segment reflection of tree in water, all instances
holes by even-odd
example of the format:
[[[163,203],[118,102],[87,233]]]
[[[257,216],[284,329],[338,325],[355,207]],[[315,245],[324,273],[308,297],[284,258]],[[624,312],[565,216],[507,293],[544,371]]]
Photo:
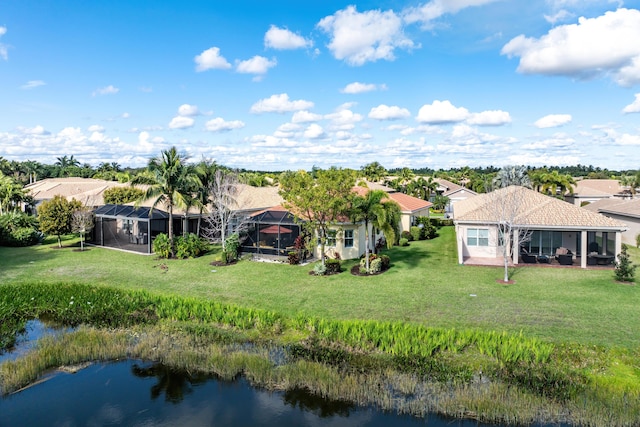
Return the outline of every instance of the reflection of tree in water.
[[[284,392],[284,402],[293,407],[298,407],[303,410],[311,412],[322,418],[330,417],[336,415],[343,417],[348,417],[351,410],[355,410],[355,405],[344,401],[331,400],[320,397],[302,389],[294,389]]]
[[[132,372],[136,377],[143,378],[157,377],[157,383],[151,387],[151,398],[155,399],[164,393],[165,395],[165,400],[176,404],[181,402],[185,395],[190,394],[193,390],[192,386],[198,384],[205,382],[208,378],[205,374],[198,374],[192,375],[186,372],[171,369],[159,363],[146,367],[140,366],[135,363],[132,367]]]

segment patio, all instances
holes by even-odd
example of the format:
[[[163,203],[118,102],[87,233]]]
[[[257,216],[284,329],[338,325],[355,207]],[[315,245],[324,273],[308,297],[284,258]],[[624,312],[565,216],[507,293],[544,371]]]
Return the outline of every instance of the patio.
[[[520,261],[517,265],[510,261],[509,262],[509,267],[519,267],[550,268],[581,268],[581,256],[576,256],[571,265],[565,265],[561,264],[554,258],[550,258],[548,263],[543,262],[527,263]],[[464,260],[464,265],[500,267],[504,267],[504,260],[501,258],[466,257],[465,257]],[[605,269],[612,270],[615,268],[615,264],[601,265],[587,263],[587,269]]]

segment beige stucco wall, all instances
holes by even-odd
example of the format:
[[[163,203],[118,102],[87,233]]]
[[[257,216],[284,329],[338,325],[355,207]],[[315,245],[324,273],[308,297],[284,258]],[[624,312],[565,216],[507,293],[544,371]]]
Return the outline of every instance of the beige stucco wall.
[[[627,225],[627,231],[622,233],[622,243],[633,246],[636,246],[636,237],[640,232],[640,218],[636,218],[606,213],[602,214],[609,217],[620,221]]]
[[[462,250],[461,253],[464,258],[470,257],[487,258],[494,258],[502,254],[501,247],[497,247],[498,238],[496,226],[480,225],[456,225],[456,233],[458,238],[458,242],[461,246]],[[484,228],[489,230],[489,242],[488,246],[468,246],[467,243],[468,228]]]
[[[412,219],[419,217],[429,217],[429,207],[421,210],[415,211],[412,213],[406,212],[401,213],[400,232],[401,233],[404,231],[409,231],[412,224]]]
[[[336,246],[325,245],[325,255],[332,258],[338,253],[341,259],[352,259],[359,258],[365,251],[365,237],[364,226],[360,224],[347,224],[343,225],[337,225],[330,228],[337,231],[336,238]],[[344,230],[354,230],[354,242],[353,247],[344,247]],[[314,252],[314,256],[318,258],[320,257],[321,246],[317,245]]]

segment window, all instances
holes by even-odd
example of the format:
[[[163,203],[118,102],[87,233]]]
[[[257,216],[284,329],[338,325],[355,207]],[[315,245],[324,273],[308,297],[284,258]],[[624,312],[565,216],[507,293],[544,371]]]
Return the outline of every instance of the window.
[[[489,229],[483,229],[469,228],[467,231],[467,242],[468,246],[488,246],[489,242]]]
[[[337,231],[335,230],[328,230],[327,233],[326,245],[329,246],[336,246],[336,237]]]
[[[353,247],[354,245],[354,231],[352,230],[345,230],[344,233],[344,247]]]

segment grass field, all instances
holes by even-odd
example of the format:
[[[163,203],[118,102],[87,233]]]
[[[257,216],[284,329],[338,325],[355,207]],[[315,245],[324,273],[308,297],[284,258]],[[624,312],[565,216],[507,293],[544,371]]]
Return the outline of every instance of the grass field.
[[[145,289],[151,292],[209,298],[238,305],[273,310],[289,315],[300,313],[326,318],[349,319],[401,320],[430,326],[481,329],[524,333],[550,341],[640,348],[639,287],[615,283],[612,270],[587,270],[563,268],[541,268],[527,265],[519,267],[512,273],[516,284],[504,286],[496,282],[502,275],[502,268],[457,265],[453,227],[444,227],[435,240],[410,243],[410,247],[395,247],[387,252],[392,261],[392,268],[383,274],[369,277],[353,277],[348,271],[355,261],[344,262],[344,273],[335,276],[317,277],[308,274],[312,266],[291,266],[282,264],[242,261],[235,265],[220,267],[211,266],[215,253],[191,260],[167,260],[93,247],[82,253],[69,248],[56,249],[52,241],[30,248],[0,248],[0,283],[67,282],[106,285],[129,289]],[[630,248],[635,263],[640,259],[638,249]]]

